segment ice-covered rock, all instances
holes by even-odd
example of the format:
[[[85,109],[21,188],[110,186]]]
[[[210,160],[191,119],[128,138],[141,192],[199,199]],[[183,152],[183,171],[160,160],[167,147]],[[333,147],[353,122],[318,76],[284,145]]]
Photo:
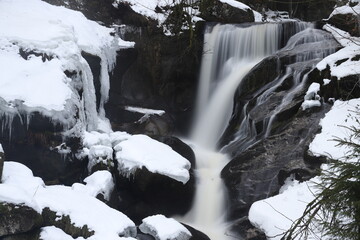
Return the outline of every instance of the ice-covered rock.
[[[152,235],[157,240],[167,240],[171,239],[176,240],[186,240],[190,239],[191,235],[190,231],[181,224],[174,219],[166,217],[162,215],[155,215],[146,218],[142,220],[142,224],[138,228],[144,233]]]

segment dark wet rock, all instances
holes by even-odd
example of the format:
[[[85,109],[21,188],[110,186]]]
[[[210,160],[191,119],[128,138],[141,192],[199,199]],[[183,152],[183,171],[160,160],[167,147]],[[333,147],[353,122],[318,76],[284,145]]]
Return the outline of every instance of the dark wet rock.
[[[262,199],[269,197],[277,193],[286,178],[293,174],[301,181],[307,180],[316,174],[315,166],[312,166],[304,161],[304,157],[308,146],[319,129],[318,124],[320,120],[331,107],[327,105],[320,109],[302,112],[298,112],[292,119],[288,119],[287,123],[280,132],[256,143],[248,149],[236,157],[223,169],[221,174],[229,190],[231,218],[238,218],[247,214],[249,208],[253,202]]]
[[[183,224],[190,232],[192,236],[189,240],[210,240],[210,238],[204,233],[188,225],[184,224]]]
[[[194,176],[191,176],[190,180],[185,184],[182,183],[163,175],[150,172],[144,167],[135,171],[129,178],[122,176],[117,176],[116,182],[116,186],[119,193],[120,203],[118,207],[119,210],[128,216],[136,223],[141,223],[141,220],[148,216],[159,214],[163,214],[168,216],[184,214],[190,209],[194,195],[195,187],[195,183]]]
[[[139,231],[138,231],[139,233],[138,233],[136,237],[136,239],[141,240],[154,240],[156,239],[152,236],[148,234],[146,234],[140,233],[141,232]]]
[[[123,131],[127,132],[131,134],[143,134],[151,136],[155,136],[159,135],[164,136],[171,135],[174,131],[174,121],[170,115],[165,113],[161,115],[155,114],[141,114],[141,117],[137,120],[133,122],[120,123],[116,123],[112,122],[112,129],[116,131]],[[133,114],[136,115],[138,114]]]
[[[61,229],[62,230],[67,234],[73,237],[73,238],[82,237],[87,238],[93,235],[94,231],[91,230],[85,225],[81,227],[76,227],[72,222],[69,216],[61,216],[59,217],[56,212],[54,212],[48,208],[44,208],[42,212],[42,216],[44,220],[44,225],[47,226],[54,226]]]
[[[5,159],[5,155],[4,154],[1,150],[2,149],[0,149],[0,184],[1,182],[3,170],[3,167]],[[2,148],[1,145],[0,143],[0,148],[1,148]]]
[[[203,0],[200,4],[200,13],[201,11],[200,17],[209,22],[232,23],[237,23],[254,22],[254,15],[250,8],[245,10],[234,7],[226,3],[214,0]]]
[[[351,34],[352,36],[359,37],[360,35],[360,27],[359,16],[354,11],[354,14],[336,14],[332,16],[331,17],[331,18],[327,20],[328,23]]]
[[[240,237],[240,239],[249,240],[266,240],[267,238],[265,234],[251,224],[248,218],[249,217],[243,217],[235,222],[232,226],[230,230],[233,234],[237,234],[238,237]]]
[[[3,236],[16,234],[25,233],[37,228],[41,227],[43,223],[43,219],[41,215],[36,211],[30,207],[22,205],[17,205],[9,203],[0,202],[0,237]]]
[[[36,229],[29,232],[18,234],[5,236],[1,238],[0,239],[3,240],[40,240],[40,234],[41,230],[40,229]]]

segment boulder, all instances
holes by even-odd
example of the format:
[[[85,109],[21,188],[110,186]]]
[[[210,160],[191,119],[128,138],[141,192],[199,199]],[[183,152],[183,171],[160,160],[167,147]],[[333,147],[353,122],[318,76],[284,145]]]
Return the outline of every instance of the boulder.
[[[41,227],[43,223],[43,219],[41,215],[36,211],[28,206],[11,204],[11,203],[0,202],[0,237],[10,235],[25,233],[30,231]]]
[[[163,214],[168,216],[184,214],[191,208],[193,199],[195,192],[195,180],[193,172],[193,168],[195,160],[195,156],[190,147],[175,137],[157,137],[157,139],[168,145],[191,162],[192,166],[190,170],[190,180],[184,184],[164,175],[148,171],[145,167],[138,169],[128,177],[116,174],[116,187],[118,191],[120,202],[117,208],[132,219],[136,223],[140,223],[143,218],[157,214]]]
[[[137,170],[128,178],[122,176],[118,176],[116,186],[118,190],[120,198],[118,209],[132,219],[136,223],[140,223],[142,219],[148,216],[158,214],[170,215],[181,214],[185,214],[191,207],[195,189],[194,178],[192,175],[191,178],[185,185],[179,182],[166,176],[148,171],[144,166],[143,168]]]

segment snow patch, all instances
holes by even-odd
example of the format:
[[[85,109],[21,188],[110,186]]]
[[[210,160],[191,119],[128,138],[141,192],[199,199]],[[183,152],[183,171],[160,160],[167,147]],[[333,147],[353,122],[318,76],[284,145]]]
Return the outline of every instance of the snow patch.
[[[318,83],[312,83],[309,87],[304,97],[304,101],[302,104],[302,110],[305,110],[309,108],[321,106],[320,97],[317,93],[320,91],[320,84]]]
[[[160,116],[166,113],[165,112],[164,110],[159,110],[151,109],[136,107],[127,106],[126,105],[125,110],[132,112],[134,112],[141,113],[147,115],[158,115]]]
[[[329,84],[331,81],[330,79],[323,79],[323,84],[324,86]]]
[[[0,143],[0,153],[4,153],[4,151],[2,145]]]
[[[162,215],[155,215],[146,218],[142,220],[142,224],[138,227],[143,233],[152,235],[156,240],[166,240],[170,239],[179,240],[189,240],[192,235],[187,228],[186,228],[181,224],[172,218],[167,218]]]

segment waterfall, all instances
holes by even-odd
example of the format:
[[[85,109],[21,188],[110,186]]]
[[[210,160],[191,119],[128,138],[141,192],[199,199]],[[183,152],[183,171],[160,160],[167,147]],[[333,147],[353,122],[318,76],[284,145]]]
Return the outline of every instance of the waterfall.
[[[232,113],[233,97],[236,90],[242,80],[257,63],[267,56],[277,51],[284,41],[284,27],[280,24],[257,24],[255,25],[224,25],[208,26],[205,33],[204,42],[204,47],[198,91],[195,119],[191,135],[191,140],[194,144],[194,149],[197,161],[197,167],[195,171],[197,179],[197,190],[193,206],[190,212],[180,220],[201,230],[214,240],[231,238],[226,233],[226,195],[219,171],[228,163],[228,156],[217,151],[217,142],[225,129]],[[292,24],[296,27],[294,33],[307,28],[307,24]]]

